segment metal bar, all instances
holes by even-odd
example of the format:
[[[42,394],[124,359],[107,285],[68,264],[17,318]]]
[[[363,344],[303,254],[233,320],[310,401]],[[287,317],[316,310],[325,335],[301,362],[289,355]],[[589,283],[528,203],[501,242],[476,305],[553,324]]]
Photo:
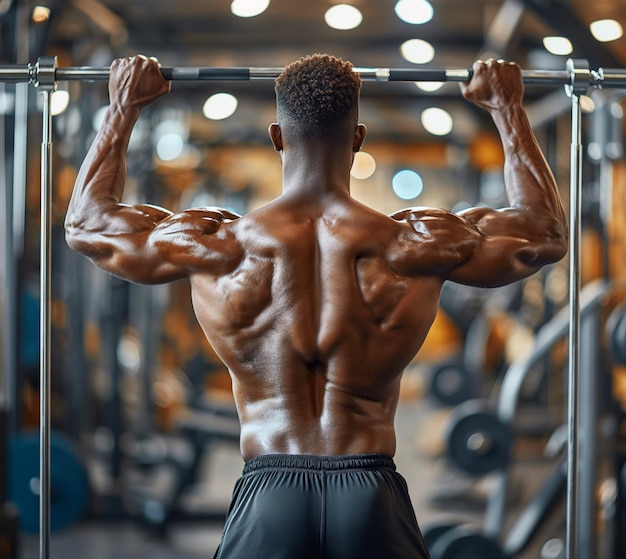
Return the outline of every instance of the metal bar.
[[[173,81],[236,81],[274,79],[282,72],[284,68],[274,67],[262,68],[221,67],[162,67],[161,72],[166,79]],[[355,68],[354,69],[364,81],[405,81],[468,82],[472,76],[472,71],[467,69],[395,68]],[[106,81],[109,77],[109,68],[77,67],[58,67],[56,71],[56,79],[66,81]],[[529,70],[521,70],[524,83],[537,85],[560,86],[570,83],[570,76],[567,71]]]
[[[611,69],[599,68],[597,72],[596,80],[600,82],[602,88],[614,88],[621,89],[626,88],[626,70],[622,69]]]
[[[597,544],[599,540],[596,523],[598,480],[599,467],[598,462],[602,436],[599,424],[600,417],[599,411],[601,387],[600,356],[603,345],[602,308],[597,306],[594,313],[585,320],[581,320],[580,393],[585,395],[580,401],[579,422],[578,430],[580,439],[578,493],[578,522],[576,527],[577,547],[579,556],[585,558],[596,556]]]
[[[30,82],[32,78],[33,69],[30,64],[23,64],[21,65],[0,65],[0,81],[16,83],[21,82]]]
[[[52,116],[51,109],[52,91],[44,87],[42,91],[43,105],[41,159],[41,214],[40,237],[40,400],[40,491],[39,499],[40,507],[40,534],[39,543],[40,559],[49,559],[50,555],[50,385],[50,329],[51,263],[51,217],[52,149]]]
[[[13,231],[13,249],[16,259],[24,252],[24,242],[26,211],[26,198],[28,146],[27,140],[28,130],[28,117],[30,90],[27,83],[17,83],[15,87],[15,116],[13,158],[13,192],[12,207],[13,217],[12,221]]]
[[[14,345],[11,349],[13,368],[9,376],[12,401],[11,420],[12,429],[16,432],[20,424],[20,420],[23,404],[19,398],[24,381],[18,373],[19,347],[20,305],[19,301],[21,272],[19,264],[23,251],[26,199],[27,143],[28,128],[29,83],[21,83],[10,88],[14,95],[14,115],[12,171],[12,180],[5,183],[7,189],[12,191],[6,198],[8,206],[5,211],[9,215],[12,230],[8,233],[11,244],[11,259],[6,263],[11,265],[6,271],[8,283],[7,292],[12,299],[7,305],[11,322],[5,322],[9,330],[13,330],[8,337],[7,342]],[[15,27],[14,40],[14,61],[28,60],[30,43],[30,9],[26,3],[17,3],[13,14]]]
[[[42,91],[42,133],[41,156],[41,194],[40,217],[40,395],[40,444],[39,517],[40,522],[39,539],[39,559],[50,559],[50,437],[51,433],[50,418],[51,374],[51,262],[52,166],[52,95],[56,87],[54,71],[57,66],[57,59],[53,56],[39,57],[37,65],[37,78],[35,85]]]
[[[568,399],[568,447],[567,451],[568,467],[566,521],[566,559],[578,559],[577,537],[579,490],[579,421],[580,399],[580,275],[581,210],[582,164],[581,110],[579,93],[573,91],[571,95],[572,103],[572,130],[570,182],[570,203],[569,300],[570,321],[569,336]]]
[[[0,195],[0,321],[0,410],[6,409],[10,412],[7,418],[7,428],[9,432],[15,429],[15,425],[13,413],[15,406],[17,371],[17,289],[16,261],[13,249],[13,217],[12,213],[13,201],[13,191],[10,187],[7,165],[7,155],[9,151],[5,143],[5,116],[0,113],[0,183],[5,185]],[[4,94],[4,87],[0,87],[0,95]],[[7,478],[0,476],[0,483]],[[0,503],[5,502],[0,495]]]
[[[11,383],[16,377],[16,355],[14,339],[10,339],[14,326],[15,314],[10,313],[9,304],[14,295],[8,281],[8,277],[14,270],[12,259],[12,229],[10,209],[12,205],[10,197],[10,189],[7,184],[6,168],[5,129],[5,120],[4,115],[0,113],[0,182],[6,185],[2,193],[3,203],[0,209],[0,261],[2,265],[0,269],[0,416],[0,451],[3,457],[8,456],[7,436],[10,430],[10,415],[12,395]],[[3,458],[0,462],[0,506],[8,500],[7,469],[7,461]],[[4,86],[0,86],[0,96],[5,94]]]
[[[177,81],[238,81],[274,79],[284,70],[280,67],[162,67],[161,71],[166,80]],[[354,69],[364,81],[407,81],[468,82],[472,76],[471,69],[403,68],[355,68]],[[110,71],[109,67],[83,67],[60,67],[55,69],[55,81],[108,81]],[[559,86],[570,84],[572,79],[570,72],[566,70],[522,70],[522,78],[526,85]],[[30,64],[23,65],[0,65],[0,82],[37,82],[38,68]],[[626,87],[626,70],[600,68],[595,73],[591,85],[619,88]]]

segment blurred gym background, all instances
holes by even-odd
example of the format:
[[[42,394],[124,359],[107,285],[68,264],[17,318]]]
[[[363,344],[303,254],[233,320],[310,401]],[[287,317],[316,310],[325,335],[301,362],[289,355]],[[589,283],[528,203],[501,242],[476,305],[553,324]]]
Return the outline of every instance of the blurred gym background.
[[[52,558],[209,558],[217,546],[232,487],[242,468],[228,373],[205,341],[192,312],[187,281],[163,286],[134,286],[105,274],[66,248],[62,225],[75,178],[108,101],[106,83],[59,82],[54,96],[52,279]],[[437,559],[467,557],[454,551],[459,542],[495,541],[480,558],[558,559],[564,557],[565,515],[564,451],[567,437],[567,347],[568,259],[520,283],[493,291],[447,285],[441,297],[441,310],[423,349],[405,373],[398,415],[398,468],[408,481],[418,519]],[[57,55],[59,66],[109,66],[114,58],[138,53],[158,57],[163,66],[281,67],[305,54],[324,51],[365,67],[469,68],[475,59],[506,58],[527,69],[564,70],[567,58],[587,59],[592,68],[626,68],[626,0],[349,0],[216,0],[208,3],[191,0],[0,0],[0,65],[34,63],[43,55]],[[593,90],[583,97],[582,390],[579,548],[588,559],[626,558],[626,316],[623,285],[626,274],[626,164],[624,160],[624,92]],[[0,452],[0,557],[10,559],[38,557],[39,300],[40,94],[30,85],[0,83],[0,258],[2,448]],[[243,214],[280,195],[282,170],[265,131],[275,117],[272,81],[174,83],[171,94],[143,112],[129,147],[127,201],[153,203],[177,210],[199,205],[219,205]],[[504,205],[502,149],[488,116],[462,99],[457,83],[364,83],[360,119],[369,127],[366,142],[352,169],[353,196],[387,214],[414,204],[456,209],[478,204]],[[531,122],[568,205],[569,198],[571,102],[561,87],[527,86],[525,100]]]

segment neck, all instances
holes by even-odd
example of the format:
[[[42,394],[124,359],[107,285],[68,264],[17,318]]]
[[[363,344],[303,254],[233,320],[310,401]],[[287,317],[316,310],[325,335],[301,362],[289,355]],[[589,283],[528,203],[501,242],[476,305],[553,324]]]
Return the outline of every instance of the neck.
[[[349,195],[350,189],[350,172],[354,155],[350,148],[340,147],[334,144],[308,145],[292,146],[282,152],[283,180],[283,194],[311,198],[321,197],[331,194],[338,194]]]

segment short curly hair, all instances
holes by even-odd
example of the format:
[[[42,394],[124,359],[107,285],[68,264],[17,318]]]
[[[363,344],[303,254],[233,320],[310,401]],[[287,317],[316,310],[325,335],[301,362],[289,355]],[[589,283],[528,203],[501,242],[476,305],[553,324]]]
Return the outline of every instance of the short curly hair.
[[[301,137],[314,137],[331,132],[337,132],[349,126],[356,127],[358,121],[359,95],[362,80],[353,69],[353,64],[331,55],[316,53],[301,58],[285,67],[275,81],[278,120],[280,125],[288,123]]]

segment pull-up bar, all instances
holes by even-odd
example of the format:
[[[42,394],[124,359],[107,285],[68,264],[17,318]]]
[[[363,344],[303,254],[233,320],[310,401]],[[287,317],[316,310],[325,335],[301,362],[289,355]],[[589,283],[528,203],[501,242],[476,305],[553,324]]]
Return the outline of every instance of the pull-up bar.
[[[282,72],[283,68],[277,67],[162,67],[161,72],[165,79],[173,81],[242,81],[274,79]],[[365,81],[396,82],[468,82],[472,76],[472,69],[402,68],[373,68],[355,67],[354,71]],[[45,67],[42,58],[36,64],[8,65],[0,65],[0,82],[27,82],[36,85],[40,83],[40,74],[50,69]],[[572,85],[575,78],[573,68],[564,70],[521,70],[524,84],[547,86],[557,86]],[[54,81],[108,81],[110,69],[106,67],[53,67]],[[589,72],[589,87],[626,88],[626,70],[600,68]]]

